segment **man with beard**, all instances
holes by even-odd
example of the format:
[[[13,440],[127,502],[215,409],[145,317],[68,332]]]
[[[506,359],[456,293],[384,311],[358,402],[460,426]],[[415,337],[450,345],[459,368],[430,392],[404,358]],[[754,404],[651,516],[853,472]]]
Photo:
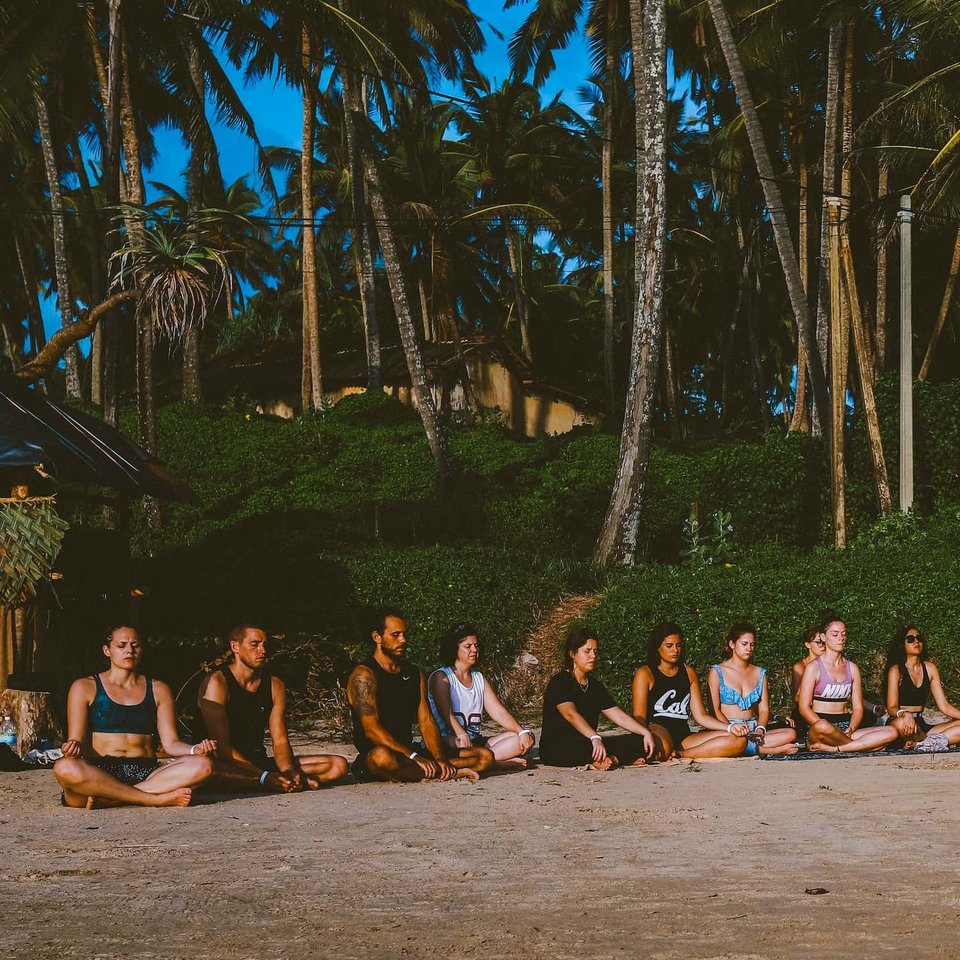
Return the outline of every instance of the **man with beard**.
[[[437,725],[429,706],[425,679],[421,670],[404,659],[407,641],[405,616],[394,607],[374,610],[369,627],[374,647],[372,655],[355,668],[348,679],[347,690],[353,721],[353,740],[359,754],[352,768],[357,778],[412,782],[431,779],[446,780],[457,778],[475,779],[494,764],[493,752],[483,747],[445,748]],[[416,719],[427,751],[413,748],[411,727]]]
[[[240,624],[229,633],[229,644],[234,659],[209,673],[201,684],[198,701],[207,734],[218,743],[215,776],[220,786],[242,790],[257,785],[266,790],[280,792],[314,789],[342,778],[348,771],[347,759],[338,755],[321,754],[296,757],[290,745],[286,723],[286,688],[284,682],[266,670],[267,639],[264,631],[253,624]],[[274,756],[268,757],[264,744],[264,729],[269,730]]]

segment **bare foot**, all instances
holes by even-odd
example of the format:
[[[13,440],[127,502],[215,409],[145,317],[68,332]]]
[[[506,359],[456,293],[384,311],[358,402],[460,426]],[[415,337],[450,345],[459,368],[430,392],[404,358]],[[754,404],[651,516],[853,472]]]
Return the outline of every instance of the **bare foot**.
[[[592,770],[604,772],[608,771],[618,764],[615,758],[608,756],[601,760],[603,761],[590,763],[583,768],[586,770]]]
[[[119,801],[100,797],[88,796],[85,805],[86,810],[115,808],[125,805]]]
[[[635,760],[628,765],[631,766],[641,766],[646,765],[646,758],[640,757]]]
[[[476,771],[469,768],[460,768],[456,774],[455,779],[460,780],[462,779],[467,780],[476,781],[480,779],[479,773]]]
[[[514,758],[509,760],[497,761],[495,765],[496,768],[502,770],[525,770],[528,766],[528,761],[524,758]]]
[[[322,784],[320,780],[313,776],[304,774],[301,780],[302,784],[309,790],[317,790],[321,788]]]
[[[153,801],[144,805],[162,807],[168,806],[177,807],[184,807],[189,806],[192,798],[192,790],[189,788],[182,788],[158,794],[146,795],[151,797]]]

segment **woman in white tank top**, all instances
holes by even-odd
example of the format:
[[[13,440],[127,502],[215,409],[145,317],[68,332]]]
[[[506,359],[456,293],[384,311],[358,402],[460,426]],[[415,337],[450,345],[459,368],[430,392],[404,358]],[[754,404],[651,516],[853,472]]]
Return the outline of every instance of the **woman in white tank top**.
[[[476,667],[479,657],[479,644],[476,628],[469,624],[458,624],[445,633],[440,643],[440,658],[444,665],[429,676],[428,683],[428,701],[446,745],[452,749],[485,746],[492,750],[500,769],[523,769],[528,765],[524,756],[534,745],[533,731],[522,728],[502,703],[492,687]],[[489,738],[484,736],[481,729],[485,714],[505,730]]]

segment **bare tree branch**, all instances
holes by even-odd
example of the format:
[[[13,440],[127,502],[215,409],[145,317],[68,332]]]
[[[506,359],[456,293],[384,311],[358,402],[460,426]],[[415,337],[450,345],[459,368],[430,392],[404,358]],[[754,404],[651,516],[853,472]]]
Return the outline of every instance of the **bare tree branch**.
[[[44,377],[50,368],[57,363],[71,345],[91,334],[99,323],[107,313],[124,302],[133,302],[140,299],[140,290],[126,290],[115,294],[93,307],[74,323],[57,331],[33,360],[15,372],[15,376],[32,383]]]

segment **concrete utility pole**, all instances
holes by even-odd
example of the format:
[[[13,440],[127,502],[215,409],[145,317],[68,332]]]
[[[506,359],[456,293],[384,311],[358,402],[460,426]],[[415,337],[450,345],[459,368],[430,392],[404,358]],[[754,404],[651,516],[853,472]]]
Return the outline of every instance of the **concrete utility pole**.
[[[843,302],[841,267],[841,228],[840,224],[842,201],[839,197],[826,196],[824,200],[829,227],[829,247],[830,341],[830,371],[831,421],[830,446],[833,532],[835,548],[844,549],[846,541],[844,463],[844,431],[847,360],[847,325]]]
[[[900,270],[901,274],[900,297],[900,437],[899,464],[899,496],[900,510],[906,512],[912,508],[914,496],[913,429],[912,317],[911,226],[912,222],[911,199],[909,195],[902,195],[899,215],[900,227]]]

